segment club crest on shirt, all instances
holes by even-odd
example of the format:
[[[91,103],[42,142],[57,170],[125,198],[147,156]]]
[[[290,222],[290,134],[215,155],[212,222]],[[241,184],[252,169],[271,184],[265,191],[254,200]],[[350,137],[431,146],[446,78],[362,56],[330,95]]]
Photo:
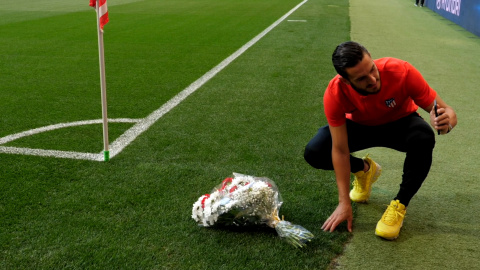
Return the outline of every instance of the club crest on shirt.
[[[391,108],[395,107],[396,105],[395,99],[394,98],[390,98],[392,99],[385,100],[386,105]]]

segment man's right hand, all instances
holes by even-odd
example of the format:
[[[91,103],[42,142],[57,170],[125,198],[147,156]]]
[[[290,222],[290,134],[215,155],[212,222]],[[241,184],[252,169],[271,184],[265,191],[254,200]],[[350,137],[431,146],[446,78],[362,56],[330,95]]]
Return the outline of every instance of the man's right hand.
[[[347,202],[349,203],[339,203],[339,204],[335,210],[330,216],[324,223],[321,230],[333,232],[339,224],[346,220],[347,222],[347,228],[349,232],[352,232],[353,217],[353,213],[352,208],[350,201]]]

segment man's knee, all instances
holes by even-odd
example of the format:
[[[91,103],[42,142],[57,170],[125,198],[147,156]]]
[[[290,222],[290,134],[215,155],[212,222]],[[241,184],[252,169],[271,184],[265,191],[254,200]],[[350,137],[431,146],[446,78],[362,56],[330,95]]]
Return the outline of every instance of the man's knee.
[[[307,163],[313,167],[318,169],[317,166],[318,168],[317,162],[318,164],[317,158],[318,160],[318,155],[315,150],[314,150],[310,144],[306,144],[308,145],[305,148],[304,154],[304,158]]]
[[[328,169],[332,166],[331,155],[332,146],[331,141],[331,137],[330,132],[328,126],[323,126],[325,127],[320,128],[317,134],[310,141],[305,148],[304,154],[304,158],[308,164],[317,169]]]
[[[328,146],[330,145],[313,145],[309,143],[305,148],[304,154],[304,158],[308,164],[317,169],[329,169],[329,164],[331,164],[332,163],[331,158],[331,147]]]
[[[429,149],[433,150],[433,149],[435,145],[435,134],[431,127],[427,125],[424,125],[420,127],[413,133],[409,139],[409,145],[412,150],[421,149]]]

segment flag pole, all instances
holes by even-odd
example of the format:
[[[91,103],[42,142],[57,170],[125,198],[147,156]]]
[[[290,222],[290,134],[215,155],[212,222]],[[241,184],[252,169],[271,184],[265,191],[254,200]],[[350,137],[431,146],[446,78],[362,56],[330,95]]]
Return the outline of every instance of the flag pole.
[[[104,161],[108,161],[110,157],[109,156],[109,150],[108,129],[107,103],[106,85],[105,70],[104,52],[103,37],[103,30],[100,24],[100,19],[101,15],[99,11],[99,0],[96,0],[97,27],[98,37],[99,59],[100,72],[101,94],[102,110],[103,132],[104,156]]]

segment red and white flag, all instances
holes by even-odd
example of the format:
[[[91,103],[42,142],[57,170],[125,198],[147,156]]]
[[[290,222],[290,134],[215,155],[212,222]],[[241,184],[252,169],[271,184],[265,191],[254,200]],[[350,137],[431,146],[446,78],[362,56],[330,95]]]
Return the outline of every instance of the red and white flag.
[[[107,6],[106,0],[98,0],[99,2],[99,8],[97,12],[99,12],[99,18],[100,28],[103,30],[104,25],[109,22]],[[90,0],[90,6],[96,8],[96,4],[97,0]]]

